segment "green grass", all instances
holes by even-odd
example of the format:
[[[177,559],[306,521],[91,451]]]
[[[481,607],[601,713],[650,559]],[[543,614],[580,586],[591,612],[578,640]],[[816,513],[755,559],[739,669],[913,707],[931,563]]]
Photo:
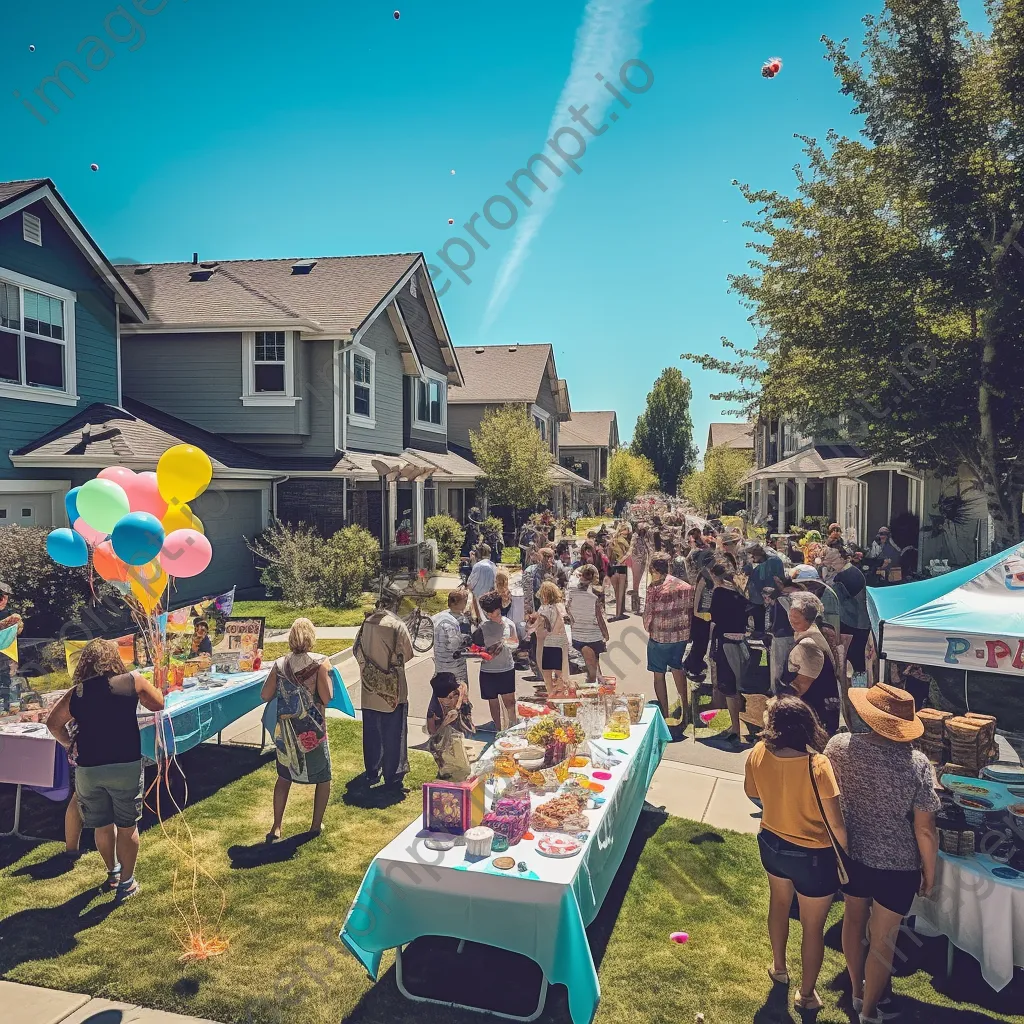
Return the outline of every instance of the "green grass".
[[[349,639],[334,639],[330,640],[317,640],[311,650],[315,653],[331,656],[352,647],[354,641]],[[288,653],[290,649],[287,641],[266,643],[263,649],[263,662],[267,664]]]
[[[40,693],[69,688],[71,684],[69,674],[64,670],[58,670],[46,674],[27,678],[27,683],[30,688]]]
[[[359,607],[342,609],[319,606],[293,607],[277,600],[251,601],[236,601],[232,610],[232,617],[263,617],[267,628],[282,629],[290,628],[295,619],[302,617],[310,619],[315,626],[334,627],[357,627],[361,625],[367,612],[373,609],[374,600],[372,594],[365,594]]]
[[[300,1020],[307,1024],[472,1024],[478,1015],[405,1002],[396,992],[388,955],[376,987],[335,938],[372,855],[421,812],[420,786],[435,773],[432,759],[414,750],[409,795],[395,806],[370,809],[342,802],[346,783],[362,770],[359,724],[334,720],[329,723],[335,783],[324,834],[280,862],[253,865],[230,847],[256,847],[271,824],[271,799],[276,773],[269,763],[255,769],[256,755],[231,748],[200,747],[183,758],[198,787],[217,765],[233,764],[231,778],[207,786],[210,794],[185,812],[204,865],[226,894],[227,909],[217,933],[231,941],[228,953],[205,962],[181,965],[173,932],[177,919],[170,889],[175,866],[185,863],[157,826],[144,832],[138,873],[143,893],[107,916],[110,900],[92,893],[104,876],[98,856],[90,852],[71,872],[51,878],[45,866],[59,844],[9,849],[0,863],[0,975],[14,981],[66,989],[235,1024],[268,1024]],[[597,955],[602,993],[596,1024],[686,1024],[702,1011],[708,1024],[793,1022],[783,990],[772,996],[765,970],[771,958],[764,924],[768,893],[754,838],[648,812],[642,815],[619,878],[589,934]],[[909,1024],[962,1024],[1022,1020],[1009,1014],[1024,1005],[1021,977],[998,996],[983,986],[977,966],[965,956],[958,957],[952,999],[936,990],[933,974],[944,970],[944,943],[931,939],[920,949],[912,944],[895,986]],[[823,1024],[847,1024],[851,1017],[837,1006],[846,973],[838,944],[839,906],[830,915],[826,960],[818,988],[826,1004],[818,1019]],[[311,806],[310,787],[294,786],[285,822],[286,837],[307,827]],[[566,1024],[564,991],[553,989],[542,1023]],[[515,984],[499,959],[487,985]],[[206,881],[199,890],[203,907],[220,905],[216,890]],[[799,964],[799,926],[792,926],[789,967]],[[690,933],[686,947],[671,944],[667,936],[678,929]],[[47,811],[59,830],[60,805]]]

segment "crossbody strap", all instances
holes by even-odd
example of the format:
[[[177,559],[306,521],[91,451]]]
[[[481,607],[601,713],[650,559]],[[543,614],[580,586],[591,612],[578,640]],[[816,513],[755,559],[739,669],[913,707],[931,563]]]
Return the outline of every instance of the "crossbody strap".
[[[824,810],[813,769],[813,753],[809,753],[808,762],[810,779],[821,817],[836,857],[840,882],[846,884],[849,880],[845,865],[844,853],[834,834]]]

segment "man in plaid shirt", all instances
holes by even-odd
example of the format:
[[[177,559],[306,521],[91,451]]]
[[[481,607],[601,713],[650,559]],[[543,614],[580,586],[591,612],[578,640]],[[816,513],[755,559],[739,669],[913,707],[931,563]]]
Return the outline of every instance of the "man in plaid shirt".
[[[682,665],[687,644],[690,638],[690,624],[693,607],[693,589],[689,583],[670,575],[668,558],[658,557],[653,560],[650,570],[651,582],[647,589],[644,617],[644,625],[649,635],[648,646],[648,671],[653,673],[655,690],[663,715],[667,717],[669,712],[666,679],[666,675],[670,670],[682,704],[684,725],[689,702],[688,687]]]

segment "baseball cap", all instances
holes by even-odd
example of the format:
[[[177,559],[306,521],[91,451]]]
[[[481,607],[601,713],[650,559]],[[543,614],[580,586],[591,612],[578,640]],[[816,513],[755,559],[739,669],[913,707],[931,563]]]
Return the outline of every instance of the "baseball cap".
[[[13,590],[7,583],[0,581],[0,595],[13,596]]]
[[[789,575],[792,580],[796,582],[802,581],[819,580],[820,576],[815,567],[807,564],[799,564],[789,569]]]

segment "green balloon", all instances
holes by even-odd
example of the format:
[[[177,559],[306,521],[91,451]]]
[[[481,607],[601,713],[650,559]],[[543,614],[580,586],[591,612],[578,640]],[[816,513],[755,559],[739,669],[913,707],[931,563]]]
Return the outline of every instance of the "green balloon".
[[[118,521],[130,511],[130,504],[127,494],[120,485],[110,480],[97,478],[86,482],[78,492],[77,507],[79,514],[89,526],[105,534],[110,534]]]

